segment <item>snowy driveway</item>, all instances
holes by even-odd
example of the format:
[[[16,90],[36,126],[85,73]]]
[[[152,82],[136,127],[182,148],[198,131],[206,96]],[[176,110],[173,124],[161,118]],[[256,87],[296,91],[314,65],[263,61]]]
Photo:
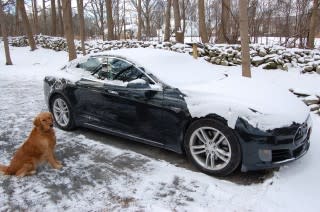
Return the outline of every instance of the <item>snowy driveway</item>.
[[[19,179],[15,177],[0,176],[0,211],[15,210],[30,210],[34,211],[51,210],[92,211],[103,210],[128,210],[157,211],[161,210],[194,211],[263,211],[297,211],[302,210],[317,211],[318,201],[313,198],[320,195],[320,173],[317,169],[320,156],[320,120],[318,116],[313,116],[314,122],[314,130],[311,139],[311,148],[309,153],[300,160],[281,169],[262,183],[247,185],[237,184],[242,183],[258,182],[254,177],[266,177],[262,174],[239,174],[235,177],[224,180],[211,177],[196,171],[186,161],[184,157],[167,151],[128,141],[82,129],[72,132],[66,132],[56,129],[57,139],[57,158],[62,161],[64,166],[61,170],[57,171],[46,165],[39,167],[37,175]],[[32,127],[32,119],[38,112],[46,110],[42,89],[42,79],[46,72],[51,72],[64,63],[67,53],[56,53],[50,50],[40,49],[34,52],[29,52],[27,48],[11,48],[14,66],[9,67],[4,66],[2,53],[0,59],[0,164],[8,164],[15,150],[26,138]]]

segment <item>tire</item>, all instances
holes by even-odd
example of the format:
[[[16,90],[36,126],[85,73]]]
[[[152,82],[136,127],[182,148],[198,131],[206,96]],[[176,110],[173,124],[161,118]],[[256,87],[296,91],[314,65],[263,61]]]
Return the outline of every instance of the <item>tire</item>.
[[[68,131],[73,130],[75,127],[73,116],[72,109],[70,106],[70,105],[63,96],[59,95],[54,95],[50,102],[50,109],[53,115],[55,123],[60,129]]]
[[[241,161],[241,148],[237,138],[232,129],[227,126],[221,122],[213,119],[201,119],[192,123],[189,127],[186,133],[184,141],[184,145],[187,156],[190,161],[199,169],[204,173],[216,176],[226,176],[232,173],[239,165]]]

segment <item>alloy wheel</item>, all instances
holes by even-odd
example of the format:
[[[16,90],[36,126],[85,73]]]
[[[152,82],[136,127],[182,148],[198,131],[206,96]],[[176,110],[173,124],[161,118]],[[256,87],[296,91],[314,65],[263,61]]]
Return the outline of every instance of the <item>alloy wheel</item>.
[[[191,155],[198,164],[204,168],[210,170],[220,170],[227,166],[231,159],[231,146],[229,141],[224,134],[220,131],[212,127],[200,127],[193,132],[190,138],[189,147]]]
[[[53,113],[56,121],[60,126],[65,127],[69,124],[70,120],[70,112],[67,104],[63,99],[59,98],[58,98],[54,100],[53,105]]]

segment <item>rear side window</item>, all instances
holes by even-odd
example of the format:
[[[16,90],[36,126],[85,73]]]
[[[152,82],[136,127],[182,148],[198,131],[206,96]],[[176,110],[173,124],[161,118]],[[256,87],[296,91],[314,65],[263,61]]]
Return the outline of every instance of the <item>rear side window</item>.
[[[77,68],[81,68],[92,73],[93,72],[102,67],[102,64],[99,59],[94,57],[90,57],[86,62],[78,64]]]

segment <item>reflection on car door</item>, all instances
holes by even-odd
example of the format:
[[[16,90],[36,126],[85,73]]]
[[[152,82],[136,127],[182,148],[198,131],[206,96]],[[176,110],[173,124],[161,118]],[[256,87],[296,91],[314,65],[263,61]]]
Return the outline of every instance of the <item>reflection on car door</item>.
[[[77,82],[77,89],[75,90],[76,106],[76,110],[80,117],[85,120],[85,123],[96,125],[100,125],[98,124],[105,121],[108,122],[105,118],[101,118],[107,116],[104,114],[109,114],[112,108],[112,102],[105,101],[105,93],[104,84],[102,81],[89,79],[82,79]]]
[[[162,103],[163,95],[162,91],[149,91],[154,93],[150,96],[146,98],[146,91],[142,89],[136,89],[128,88],[124,86],[105,85],[105,93],[104,98],[107,105],[112,100],[112,108],[110,114],[106,114],[105,120],[109,120],[111,123],[107,123],[108,127],[113,129],[118,130],[125,134],[127,134],[152,141],[158,142],[162,142],[161,136],[161,132],[159,128],[159,124],[162,120]]]

